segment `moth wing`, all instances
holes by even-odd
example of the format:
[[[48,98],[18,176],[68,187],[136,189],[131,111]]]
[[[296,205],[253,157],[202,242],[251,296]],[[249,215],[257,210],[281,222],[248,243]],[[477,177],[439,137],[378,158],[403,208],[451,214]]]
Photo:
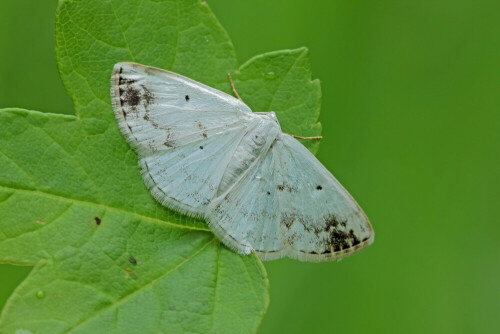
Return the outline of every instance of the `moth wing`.
[[[326,168],[301,144],[290,136],[283,134],[274,143],[272,147],[260,160],[257,165],[244,176],[229,190],[210,204],[208,218],[213,230],[228,245],[241,253],[248,253],[253,250],[263,260],[271,260],[286,256],[300,260],[317,262],[342,258],[363,249],[373,242],[373,230],[366,216],[356,202]]]
[[[185,77],[174,73],[134,63],[117,63],[114,68],[111,79],[111,90],[112,104],[120,130],[128,142],[138,154],[144,180],[154,197],[164,205],[191,215],[202,215],[208,202],[214,197],[223,172],[236,146],[245,133],[245,129],[257,118],[244,103],[229,95]]]

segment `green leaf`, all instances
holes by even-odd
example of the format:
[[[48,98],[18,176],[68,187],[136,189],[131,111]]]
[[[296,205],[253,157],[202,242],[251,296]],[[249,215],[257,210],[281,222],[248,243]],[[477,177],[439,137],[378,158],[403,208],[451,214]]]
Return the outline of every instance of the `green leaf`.
[[[318,121],[321,101],[321,93],[319,80],[311,81],[311,69],[309,56],[306,48],[271,52],[253,58],[241,66],[235,77],[235,83],[243,100],[255,111],[275,111],[283,131],[293,135],[306,136],[318,136],[321,132],[321,126]],[[311,152],[316,153],[319,147],[319,140],[300,140]]]
[[[284,131],[299,135],[319,135],[320,127],[317,122],[320,96],[319,82],[310,80],[309,58],[305,49],[280,51],[255,57],[238,69],[234,50],[228,36],[205,4],[198,0],[163,1],[159,0],[126,1],[68,0],[60,2],[56,15],[56,54],[63,83],[74,101],[76,116],[66,116],[15,109],[0,110],[0,262],[35,266],[29,276],[15,291],[5,306],[0,319],[0,333],[32,332],[37,333],[155,333],[160,331],[202,333],[246,333],[255,332],[268,305],[268,284],[266,270],[255,256],[240,256],[221,246],[203,222],[168,210],[157,203],[144,186],[137,163],[137,157],[119,133],[110,104],[109,81],[113,65],[120,61],[134,61],[175,71],[227,92],[231,91],[227,78],[228,71],[234,73],[237,88],[250,107],[257,111],[275,110]],[[311,143],[310,149],[315,151],[318,143]]]

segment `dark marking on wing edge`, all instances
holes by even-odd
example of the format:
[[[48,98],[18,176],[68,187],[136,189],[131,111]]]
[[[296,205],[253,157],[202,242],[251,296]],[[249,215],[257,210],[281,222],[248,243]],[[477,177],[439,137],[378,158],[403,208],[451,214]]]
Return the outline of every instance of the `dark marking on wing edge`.
[[[132,256],[134,255],[130,255],[129,260],[130,263],[135,266],[136,264],[137,266],[137,260]]]
[[[355,246],[361,243],[361,242],[354,233],[352,229],[349,232],[349,237],[351,238],[352,242],[352,246]]]
[[[128,86],[123,95],[123,101],[129,105],[133,107],[135,107],[140,103],[141,95],[140,97],[140,92],[135,88],[131,86]]]
[[[340,221],[338,217],[333,214],[329,214],[324,218],[325,224],[324,232],[325,230],[328,234],[327,245],[335,251],[333,252],[339,252],[348,249],[357,245],[361,243],[361,242],[352,229],[348,231],[345,230],[346,225],[346,221]]]
[[[96,223],[96,225],[100,226],[101,224],[101,219],[98,217],[94,217],[94,219]]]
[[[136,80],[131,79],[122,77],[121,75],[119,78],[119,85],[123,85],[128,84],[126,85],[132,84],[136,82]]]

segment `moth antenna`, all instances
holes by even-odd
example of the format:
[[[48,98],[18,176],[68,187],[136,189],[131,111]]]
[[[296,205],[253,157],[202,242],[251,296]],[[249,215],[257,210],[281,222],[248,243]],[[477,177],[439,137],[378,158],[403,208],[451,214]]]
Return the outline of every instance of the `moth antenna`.
[[[308,140],[318,140],[322,139],[322,136],[305,137],[301,136],[294,135],[287,133],[283,133],[291,136],[294,138]]]
[[[237,92],[233,83],[233,81],[230,73],[228,73],[228,78],[233,91],[235,95],[240,101],[244,103],[244,102],[241,98]]]

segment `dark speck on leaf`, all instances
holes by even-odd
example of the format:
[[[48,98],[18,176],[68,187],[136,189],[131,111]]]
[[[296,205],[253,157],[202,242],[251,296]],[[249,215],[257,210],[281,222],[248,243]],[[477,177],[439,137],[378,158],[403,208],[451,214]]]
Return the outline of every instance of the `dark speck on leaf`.
[[[185,100],[186,102],[189,101],[190,98],[189,95],[185,95]]]
[[[130,256],[129,261],[132,265],[136,266],[134,265],[137,265],[137,262],[135,258],[131,255]]]
[[[137,278],[137,276],[129,269],[124,269],[127,278],[133,278],[131,279],[136,280]]]
[[[101,222],[101,219],[99,217],[95,217],[94,219],[96,223],[96,225],[100,226]]]

